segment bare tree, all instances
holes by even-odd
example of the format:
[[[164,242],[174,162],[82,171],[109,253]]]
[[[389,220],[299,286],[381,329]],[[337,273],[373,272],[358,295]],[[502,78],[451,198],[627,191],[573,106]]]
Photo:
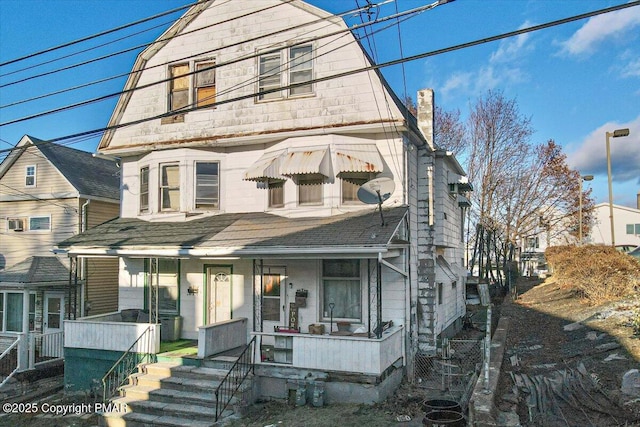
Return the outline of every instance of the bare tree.
[[[469,178],[474,187],[474,206],[471,212],[471,223],[475,225],[475,234],[472,238],[475,250],[472,265],[478,263],[482,276],[500,281],[499,269],[505,270],[521,241],[544,230],[550,240],[552,234],[570,236],[577,233],[580,174],[568,167],[565,155],[558,144],[551,140],[537,145],[530,141],[533,131],[531,120],[520,113],[516,100],[506,99],[501,92],[490,91],[483,97],[479,98],[472,107],[466,127],[466,138],[462,138],[464,143],[459,150],[466,153],[466,166]],[[589,227],[589,213],[593,203],[589,192],[583,192],[584,231]],[[455,112],[446,117],[457,117]]]
[[[460,155],[464,152],[465,146],[465,139],[466,129],[460,118],[461,115],[459,110],[447,111],[436,105],[434,111],[434,122],[433,126],[434,140],[436,146],[443,149]]]

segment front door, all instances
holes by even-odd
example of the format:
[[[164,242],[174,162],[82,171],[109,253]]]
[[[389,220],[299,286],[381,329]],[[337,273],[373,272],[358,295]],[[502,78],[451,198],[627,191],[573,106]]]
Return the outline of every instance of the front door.
[[[63,331],[64,310],[65,306],[64,293],[46,293],[44,301],[44,334],[41,344],[41,355],[47,357],[62,357],[62,337],[58,335],[51,335],[52,333],[61,332]]]
[[[206,323],[210,324],[232,319],[232,272],[230,266],[211,266],[207,268],[208,294],[208,299],[207,304],[208,306]]]
[[[279,266],[263,266],[262,291],[262,318],[264,331],[272,331],[274,326],[287,326],[286,297],[286,281],[287,279],[285,267]]]
[[[48,293],[45,295],[44,312],[44,333],[62,332],[62,322],[64,318],[64,293]]]

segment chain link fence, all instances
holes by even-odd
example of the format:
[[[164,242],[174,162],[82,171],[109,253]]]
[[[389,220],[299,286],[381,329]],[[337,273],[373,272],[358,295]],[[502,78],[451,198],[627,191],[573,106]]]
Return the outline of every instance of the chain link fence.
[[[422,388],[439,391],[459,400],[469,388],[471,381],[475,382],[481,369],[484,356],[484,343],[483,339],[477,340],[449,339],[444,338],[438,344],[436,354],[430,354],[420,353],[416,354],[415,367],[415,384]]]

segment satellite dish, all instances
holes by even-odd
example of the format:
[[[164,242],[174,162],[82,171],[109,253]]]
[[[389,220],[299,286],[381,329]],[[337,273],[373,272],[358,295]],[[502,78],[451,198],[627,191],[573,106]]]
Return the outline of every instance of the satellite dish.
[[[383,177],[371,180],[363,184],[357,191],[357,196],[359,200],[366,204],[380,204],[390,198],[391,195],[395,189],[395,184],[393,180],[389,178]]]
[[[369,181],[363,184],[357,191],[357,196],[359,200],[366,204],[378,204],[381,218],[381,226],[385,225],[382,209],[382,203],[388,199],[389,199],[395,188],[395,184],[392,179],[385,177],[381,177]]]

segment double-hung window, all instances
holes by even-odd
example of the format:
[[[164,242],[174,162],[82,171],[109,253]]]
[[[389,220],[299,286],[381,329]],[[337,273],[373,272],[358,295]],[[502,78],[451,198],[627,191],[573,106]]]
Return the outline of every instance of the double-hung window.
[[[139,192],[139,208],[141,213],[149,212],[149,167],[147,166],[140,169],[139,181],[140,185]]]
[[[169,85],[169,111],[177,111],[188,106],[189,104],[189,64],[177,64],[169,67],[171,81]]]
[[[36,166],[34,165],[28,165],[30,166],[26,166],[25,179],[25,186],[28,187],[35,187],[36,185]]]
[[[263,93],[264,91],[273,90],[281,87],[281,56],[279,52],[262,55],[259,60],[259,70],[258,89],[259,93],[258,98],[260,100],[280,99],[282,95],[281,91],[272,91],[268,93]]]
[[[346,259],[342,260],[322,260],[322,300],[323,320],[336,319],[342,319],[356,321],[362,320],[362,299],[360,265],[360,261],[355,259]]]
[[[160,166],[160,211],[180,211],[180,172],[178,164],[164,164]]]
[[[215,61],[211,60],[177,64],[169,66],[169,72],[170,80],[169,85],[168,110],[172,112],[179,112],[183,109],[189,109],[190,106],[203,107],[215,104],[216,98],[216,88]]]
[[[196,194],[195,205],[195,209],[219,209],[219,162],[196,162],[196,177],[195,181],[196,185],[195,194]]]
[[[311,82],[313,73],[312,62],[312,49],[311,45],[307,45],[303,46],[298,46],[290,48],[289,57],[289,85],[305,83],[299,86],[292,87],[289,92],[291,96],[307,94],[312,92],[312,84]]]
[[[259,56],[258,94],[257,99],[261,101],[265,100],[280,99],[284,97],[291,97],[309,94],[313,92],[313,86],[311,82],[313,78],[313,49],[311,45],[305,45],[301,46],[297,46],[286,49],[284,56],[281,52],[272,52]],[[286,90],[276,90],[291,85],[296,85]]]
[[[196,106],[201,107],[214,104],[215,103],[216,89],[214,62],[202,62],[195,64],[195,91],[194,95]]]

